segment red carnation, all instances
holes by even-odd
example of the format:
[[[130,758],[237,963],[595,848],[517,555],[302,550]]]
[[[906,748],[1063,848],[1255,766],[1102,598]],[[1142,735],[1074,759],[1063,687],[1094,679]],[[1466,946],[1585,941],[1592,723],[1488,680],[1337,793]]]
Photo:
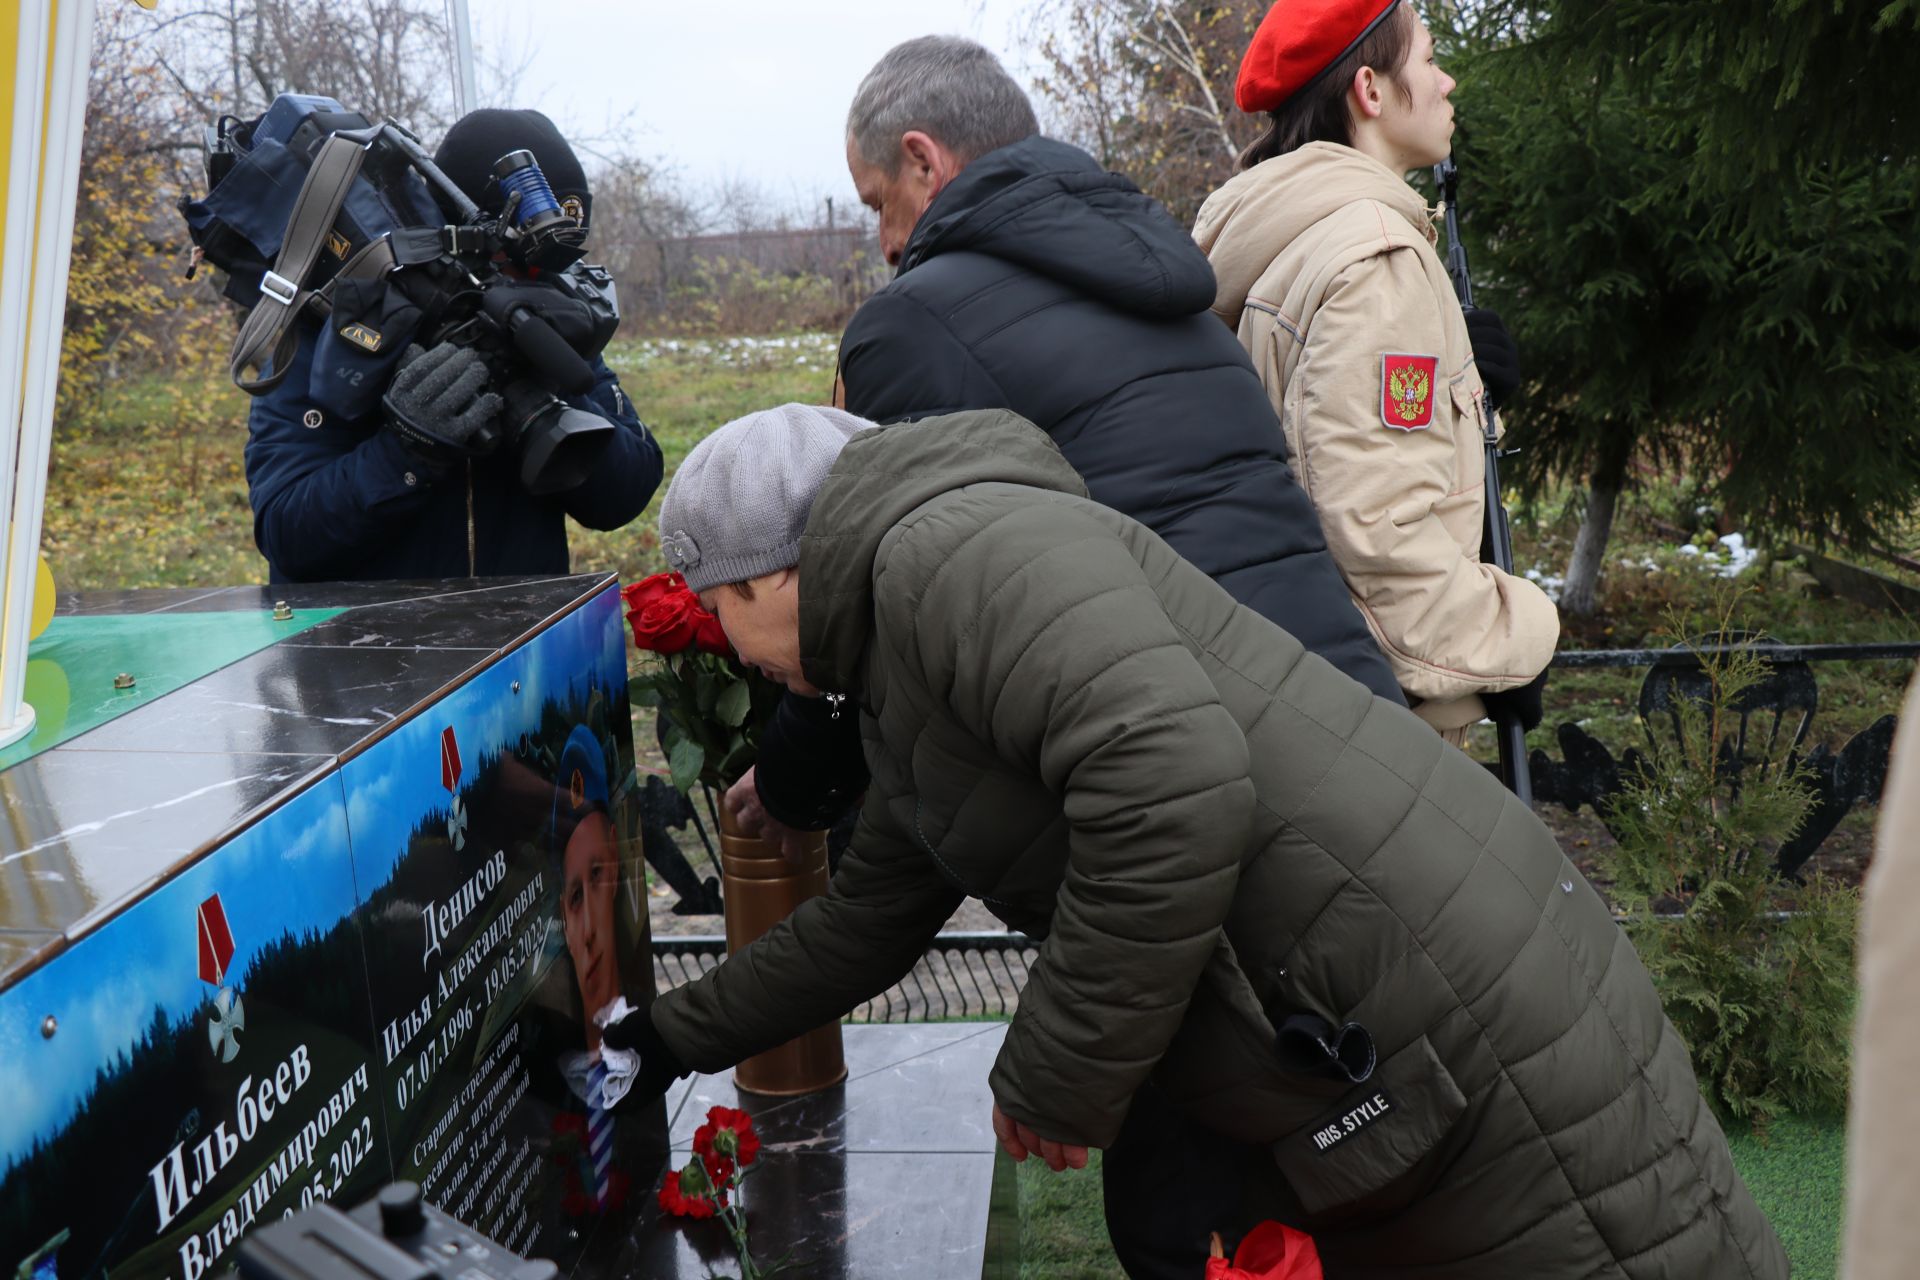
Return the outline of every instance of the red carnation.
[[[743,1280],[756,1280],[767,1273],[754,1262],[747,1238],[747,1226],[742,1206],[728,1196],[742,1184],[747,1168],[757,1156],[761,1143],[746,1112],[715,1106],[693,1136],[693,1157],[684,1168],[667,1174],[659,1193],[661,1206],[669,1213],[698,1218],[716,1217],[726,1226],[739,1256]]]
[[[697,1219],[711,1218],[715,1215],[717,1207],[710,1194],[711,1188],[700,1160],[695,1159],[685,1169],[672,1171],[666,1174],[659,1192],[659,1204],[669,1214]],[[683,1186],[694,1189],[694,1194],[688,1194]]]
[[[748,1114],[740,1110],[717,1106],[710,1109],[706,1122],[696,1130],[693,1140],[693,1149],[703,1156],[716,1156],[736,1162],[742,1168],[751,1165],[757,1156],[761,1143]]]

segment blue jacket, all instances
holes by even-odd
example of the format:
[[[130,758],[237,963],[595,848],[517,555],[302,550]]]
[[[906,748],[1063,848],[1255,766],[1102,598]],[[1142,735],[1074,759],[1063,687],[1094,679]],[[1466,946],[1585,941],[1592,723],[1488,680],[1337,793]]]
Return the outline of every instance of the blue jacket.
[[[435,470],[407,451],[376,415],[350,420],[317,411],[306,393],[317,332],[308,328],[280,386],[252,402],[245,456],[256,542],[275,582],[557,574],[569,572],[565,516],[591,529],[617,529],[640,515],[662,480],[662,453],[604,361],[592,361],[599,379],[591,391],[568,402],[620,426],[588,479],[570,492],[533,497],[517,481],[517,460],[508,452]]]

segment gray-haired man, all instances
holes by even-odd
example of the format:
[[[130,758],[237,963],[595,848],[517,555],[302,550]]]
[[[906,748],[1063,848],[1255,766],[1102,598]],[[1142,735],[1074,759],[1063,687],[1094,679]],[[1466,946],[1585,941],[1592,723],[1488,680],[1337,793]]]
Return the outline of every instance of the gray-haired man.
[[[968,410],[1009,409],[1048,432],[1100,502],[1141,521],[1231,593],[1381,696],[1402,701],[1397,686],[1329,556],[1314,509],[1290,472],[1279,425],[1236,337],[1211,314],[1215,277],[1186,230],[1156,203],[1078,149],[1040,136],[1028,98],[988,50],[962,38],[933,36],[904,42],[886,54],[859,86],[848,114],[847,160],[860,197],[879,215],[881,247],[899,275],[864,304],[844,335],[839,362],[845,409],[882,424]],[[1137,1095],[1125,1129],[1105,1160],[1109,1228],[1123,1263],[1134,1277],[1191,1277],[1203,1271],[1209,1229],[1230,1230],[1238,1198],[1228,1140],[1196,1130],[1147,1087]],[[769,731],[755,776],[727,797],[743,820],[768,814],[794,825],[824,826],[833,816],[817,797],[854,798],[865,784],[852,717],[809,716],[805,699],[789,698]]]

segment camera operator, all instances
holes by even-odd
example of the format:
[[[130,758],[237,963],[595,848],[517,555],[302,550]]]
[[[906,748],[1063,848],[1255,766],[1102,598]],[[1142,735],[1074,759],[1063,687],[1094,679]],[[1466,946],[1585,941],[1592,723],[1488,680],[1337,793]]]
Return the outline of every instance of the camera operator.
[[[662,479],[662,453],[604,361],[593,357],[594,386],[566,403],[616,425],[584,481],[561,492],[538,497],[524,488],[512,450],[474,458],[458,447],[503,413],[502,392],[477,351],[448,342],[407,355],[374,413],[350,420],[325,411],[309,399],[309,378],[320,326],[305,320],[285,379],[251,406],[246,462],[256,541],[276,582],[567,573],[566,515],[591,529],[614,530],[640,515]],[[580,161],[549,119],[537,111],[485,109],[467,114],[449,130],[434,160],[481,208],[498,213],[504,196],[491,177],[495,161],[514,150],[532,151],[566,212],[589,226],[592,200]]]

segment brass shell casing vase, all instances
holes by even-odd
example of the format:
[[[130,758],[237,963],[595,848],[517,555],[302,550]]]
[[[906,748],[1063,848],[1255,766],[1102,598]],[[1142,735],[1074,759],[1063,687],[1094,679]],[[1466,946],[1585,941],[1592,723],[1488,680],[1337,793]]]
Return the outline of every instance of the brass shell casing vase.
[[[788,861],[774,843],[739,833],[730,811],[720,805],[720,856],[726,944],[730,957],[793,912],[805,900],[826,893],[829,879],[825,832],[807,833],[804,854],[797,865]],[[740,1090],[771,1096],[795,1096],[819,1091],[841,1082],[846,1076],[840,1023],[836,1020],[737,1064],[733,1081]]]

